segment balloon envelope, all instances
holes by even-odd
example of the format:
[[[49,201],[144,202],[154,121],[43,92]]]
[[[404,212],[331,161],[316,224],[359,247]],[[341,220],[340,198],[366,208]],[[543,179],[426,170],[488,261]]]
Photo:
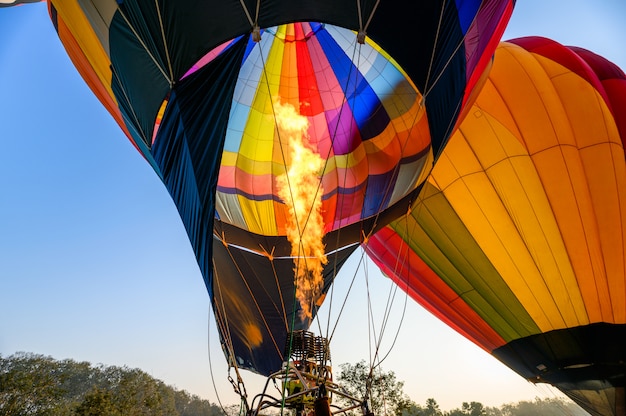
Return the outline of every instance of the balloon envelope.
[[[289,152],[292,146],[278,128],[276,107],[286,104],[307,121],[305,146],[321,157],[324,167],[316,172],[321,200],[326,261],[322,293],[356,243],[402,211],[423,182],[490,59],[513,9],[512,0],[406,2],[401,0],[363,3],[344,0],[287,1],[258,2],[242,1],[195,1],[97,0],[89,2],[49,0],[50,15],[67,52],[84,79],[166,185],[180,213],[210,294],[229,362],[265,374],[279,369],[283,359],[283,345],[289,330],[308,326],[308,319],[298,319],[299,304],[294,300],[294,260],[286,235],[287,201],[277,192],[277,180],[297,164]],[[357,31],[368,36],[364,44],[357,43]]]
[[[43,1],[41,0],[4,0],[0,1],[0,8],[18,6],[29,3],[33,3]]]
[[[411,211],[372,237],[366,250],[385,272],[427,309],[528,380],[553,384],[594,415],[624,415],[626,372],[626,167],[620,127],[626,117],[626,109],[616,97],[623,97],[626,77],[615,65],[587,51],[566,47],[544,38],[525,38],[502,43],[496,51],[492,71],[472,108],[446,146]]]

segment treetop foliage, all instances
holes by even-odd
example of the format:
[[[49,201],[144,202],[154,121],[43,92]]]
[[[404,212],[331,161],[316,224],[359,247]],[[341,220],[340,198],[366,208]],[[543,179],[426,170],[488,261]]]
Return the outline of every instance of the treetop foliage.
[[[411,400],[403,391],[404,382],[397,380],[394,371],[385,372],[379,366],[372,370],[363,360],[355,364],[343,364],[339,366],[341,370],[337,379],[338,383],[352,396],[360,398],[369,398],[370,408],[376,416],[534,416],[538,415],[547,416],[588,416],[588,413],[572,402],[562,400],[557,398],[551,399],[537,399],[533,402],[524,401],[513,404],[505,404],[499,408],[483,406],[480,402],[464,402],[461,407],[447,412],[441,410],[439,405],[434,398],[427,399],[425,405],[420,405]]]
[[[195,395],[170,387],[141,370],[115,366],[93,365],[87,362],[77,362],[71,359],[55,360],[50,357],[22,352],[6,357],[0,356],[0,415],[5,416],[166,416],[221,416],[225,413],[220,407]],[[403,391],[404,382],[398,380],[392,371],[386,372],[379,368],[372,370],[364,361],[354,364],[342,364],[337,380],[350,396],[368,400],[371,409],[375,416],[532,416],[587,416],[586,412],[573,403],[557,399],[537,399],[533,402],[525,401],[496,408],[486,407],[477,402],[464,402],[461,407],[448,412],[442,411],[435,399],[429,398],[423,406],[413,402]],[[226,416],[236,416],[239,412],[239,406],[233,405],[226,408]]]
[[[87,362],[77,362],[71,359],[55,360],[50,357],[28,353],[17,353],[7,357],[0,356],[0,414],[7,416],[49,415],[54,416],[94,416],[98,415],[117,416],[215,416],[224,414],[219,407],[194,395],[168,386],[139,369],[101,365],[93,366]]]

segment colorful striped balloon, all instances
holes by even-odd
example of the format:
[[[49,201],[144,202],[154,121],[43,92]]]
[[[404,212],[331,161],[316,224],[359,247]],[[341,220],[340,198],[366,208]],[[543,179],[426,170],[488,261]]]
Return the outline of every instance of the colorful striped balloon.
[[[69,55],[86,82],[162,180],[179,210],[219,321],[222,338],[229,341],[228,362],[266,375],[281,367],[287,331],[309,327],[310,318],[301,319],[302,303],[295,300],[293,248],[313,235],[322,236],[322,254],[304,248],[301,257],[309,263],[314,256],[321,264],[312,267],[324,277],[308,308],[312,315],[344,260],[359,242],[407,209],[470,100],[474,89],[488,65],[513,9],[514,0],[460,0],[360,2],[352,0],[268,1],[231,1],[91,0],[48,0],[51,18]],[[309,203],[316,221],[309,221],[309,214],[290,198],[297,194]],[[296,181],[291,172],[308,167],[301,179],[315,179],[314,187],[303,190],[307,180]],[[321,162],[305,163],[301,159],[305,153]],[[311,234],[311,223],[321,224],[322,230]],[[288,121],[278,114],[291,114]]]
[[[373,43],[358,44],[354,32],[333,26],[310,23],[296,23],[265,30],[258,46],[251,42],[244,58],[230,113],[217,188],[217,215],[220,220],[257,234],[270,235],[285,235],[286,204],[277,194],[276,177],[285,174],[292,162],[289,157],[291,146],[288,137],[281,137],[276,118],[277,105],[289,104],[304,118],[307,125],[305,138],[311,149],[324,160],[319,176],[325,230],[330,231],[375,215],[401,199],[416,188],[425,178],[433,162],[427,119],[421,96],[396,63]]]
[[[613,64],[587,51],[566,47],[544,38],[524,38],[501,44],[496,53],[492,73],[473,106],[445,148],[411,212],[372,237],[366,249],[382,270],[429,311],[530,381],[551,383],[594,415],[624,415],[626,376],[626,169],[623,144],[626,107],[620,99],[626,92],[626,75]]]

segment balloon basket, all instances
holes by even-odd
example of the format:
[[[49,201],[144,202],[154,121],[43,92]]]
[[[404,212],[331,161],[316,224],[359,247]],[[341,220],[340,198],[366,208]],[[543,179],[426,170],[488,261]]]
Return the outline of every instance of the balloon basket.
[[[288,338],[285,356],[289,358],[283,365],[281,370],[269,376],[262,392],[253,399],[250,412],[252,416],[257,416],[264,410],[271,408],[278,409],[294,409],[297,416],[328,416],[362,408],[363,401],[348,394],[336,383],[332,379],[332,368],[330,364],[330,354],[328,341],[322,337],[317,337],[307,331],[294,331]],[[334,397],[341,398],[341,400],[333,402]],[[271,389],[277,393],[271,394]],[[341,406],[335,402],[342,402]]]

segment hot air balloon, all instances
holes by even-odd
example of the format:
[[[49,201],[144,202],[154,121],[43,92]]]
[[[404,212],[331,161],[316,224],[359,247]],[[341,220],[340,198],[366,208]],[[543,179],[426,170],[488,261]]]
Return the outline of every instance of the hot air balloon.
[[[531,382],[552,384],[593,415],[624,415],[626,410],[626,169],[623,143],[624,135],[626,80],[624,72],[606,60],[584,49],[566,47],[548,39],[532,37],[503,42],[497,49],[489,77],[473,105],[443,151],[418,198],[407,213],[368,240],[367,251],[384,272],[430,312]]]
[[[0,8],[9,7],[19,6],[24,4],[38,2],[42,0],[2,0],[4,1],[0,1]]]
[[[289,332],[307,328],[341,264],[365,237],[404,212],[425,179],[490,59],[511,13],[513,0],[366,3],[324,0],[308,2],[159,2],[138,0],[81,2],[53,0],[48,2],[51,19],[72,61],[93,91],[162,180],[177,205],[210,295],[229,365],[267,375],[282,368]],[[308,168],[302,178],[314,178],[312,189],[297,181],[291,168]],[[309,275],[318,275],[319,281],[307,287]],[[316,243],[304,242],[315,234]],[[305,199],[304,209],[295,201]],[[304,281],[293,277],[303,273]]]

